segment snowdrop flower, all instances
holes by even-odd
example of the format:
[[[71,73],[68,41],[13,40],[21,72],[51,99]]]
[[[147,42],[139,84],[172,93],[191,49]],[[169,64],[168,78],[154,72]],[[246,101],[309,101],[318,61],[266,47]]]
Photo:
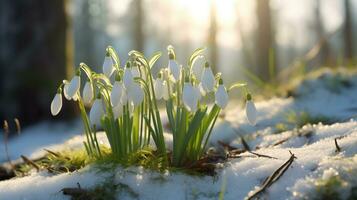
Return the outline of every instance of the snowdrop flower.
[[[140,73],[139,69],[137,65],[133,65],[135,66],[131,67],[131,72],[134,78],[135,77],[140,77]]]
[[[113,113],[116,120],[117,119],[122,116],[123,112],[123,104],[122,106],[120,102],[119,104],[115,106],[111,109],[113,109]]]
[[[169,72],[173,75],[174,81],[176,81],[180,79],[181,68],[178,64],[174,59],[174,56],[171,52],[169,55],[169,61],[168,66]]]
[[[103,108],[102,101],[99,96],[94,102],[90,111],[90,121],[92,125],[100,125],[101,121],[101,118],[104,113]]]
[[[87,81],[84,87],[83,92],[83,100],[85,104],[90,104],[94,96],[94,93],[92,84],[88,81]]]
[[[104,60],[103,65],[103,73],[109,78],[111,76],[115,69],[113,65],[114,65],[113,61],[109,54],[110,53],[107,53]]]
[[[138,83],[134,83],[128,88],[127,89],[128,98],[132,103],[133,101],[134,106],[137,106],[143,101],[144,97],[144,92],[143,90]]]
[[[63,92],[64,95],[67,100],[71,100],[72,99],[69,95],[68,92],[69,82],[66,80],[64,80],[63,83],[64,83]]]
[[[50,110],[51,108],[51,114],[54,116],[56,116],[60,111],[62,107],[62,98],[61,89],[59,89],[59,90],[56,94],[51,103]]]
[[[124,87],[122,82],[117,80],[116,80],[113,85],[113,86],[110,96],[112,106],[117,106],[120,102],[121,104],[121,101],[123,93]]]
[[[198,104],[199,97],[197,94],[197,90],[194,88],[190,82],[185,82],[184,84],[182,98],[184,104],[186,108],[189,112],[195,112],[197,109],[197,102]]]
[[[170,97],[168,83],[167,85],[167,81],[163,81],[163,98],[165,101],[169,100]]]
[[[164,81],[162,79],[162,75],[160,72],[158,76],[156,80],[155,78],[154,85],[155,96],[157,100],[159,100],[163,98],[164,96],[164,88],[165,90]]]
[[[134,78],[131,70],[130,65],[131,64],[127,63],[126,68],[125,66],[123,78],[124,86],[128,89],[134,82]]]
[[[158,77],[154,82],[154,86],[155,96],[157,100],[159,100],[163,98],[164,94],[164,88],[165,90],[164,81],[160,78],[162,77]]]
[[[227,91],[223,83],[223,81],[221,78],[219,81],[219,85],[215,94],[215,103],[222,109],[223,109],[227,106],[228,102],[228,97],[229,99]]]
[[[247,96],[246,107],[246,116],[249,123],[254,126],[256,125],[257,112],[254,102],[253,103],[252,98],[250,94],[248,92]]]
[[[80,70],[78,70],[76,74],[72,79],[69,84],[67,91],[68,97],[72,98],[70,99],[74,98],[74,97],[78,92],[80,88]]]
[[[202,87],[206,92],[210,92],[214,90],[215,82],[215,78],[213,74],[212,70],[209,66],[209,64],[210,63],[206,62],[202,74],[201,79]]]

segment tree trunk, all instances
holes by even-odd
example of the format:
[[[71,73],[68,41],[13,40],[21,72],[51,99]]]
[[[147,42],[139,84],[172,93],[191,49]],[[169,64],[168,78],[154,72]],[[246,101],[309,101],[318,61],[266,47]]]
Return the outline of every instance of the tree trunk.
[[[133,32],[134,40],[134,49],[139,51],[143,52],[144,48],[144,44],[143,25],[143,16],[144,18],[143,7],[142,8],[143,1],[141,0],[136,0],[132,2],[134,5],[134,22],[133,24],[134,28]]]
[[[271,16],[270,7],[269,5],[270,1],[268,0],[258,0],[256,1],[257,5],[256,11],[258,20],[257,41],[256,45],[257,55],[257,63],[256,72],[258,73],[259,77],[263,79],[264,80],[269,80],[269,55],[273,47],[274,38],[272,28]]]
[[[211,0],[210,15],[210,24],[208,40],[209,52],[210,61],[212,70],[215,73],[213,74],[217,73],[217,66],[219,62],[218,57],[218,49],[216,40],[217,30],[216,10],[216,4],[215,0]]]
[[[351,63],[353,60],[353,55],[354,57],[353,50],[353,45],[354,43],[352,35],[352,21],[351,17],[350,4],[349,0],[344,0],[345,10],[345,15],[344,34],[345,52],[345,64],[351,64]]]
[[[66,75],[66,69],[68,53],[66,48],[67,38],[67,25],[64,0],[22,0],[14,1],[6,0],[0,2],[1,36],[0,37],[0,64],[1,68],[0,89],[0,115],[1,119],[11,119],[17,116],[25,125],[36,121],[50,117],[50,104],[58,86]]]
[[[320,0],[316,0],[315,10],[315,14],[316,24],[315,23],[316,30],[316,34],[319,40],[325,39],[327,36],[324,29],[322,17],[320,8],[321,2]],[[330,53],[330,49],[329,44],[327,38],[324,43],[322,45],[320,51],[320,60],[321,58],[320,64],[327,66],[331,66],[332,64],[331,56]]]

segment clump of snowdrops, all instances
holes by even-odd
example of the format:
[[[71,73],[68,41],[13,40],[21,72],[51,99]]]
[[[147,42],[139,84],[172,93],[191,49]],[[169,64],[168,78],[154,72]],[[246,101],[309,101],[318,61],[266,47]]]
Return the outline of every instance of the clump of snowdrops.
[[[221,110],[227,106],[229,99],[229,92],[235,88],[243,88],[246,95],[246,113],[249,122],[254,125],[256,120],[256,110],[251,95],[248,91],[245,83],[236,83],[226,88],[219,72],[215,76],[208,62],[204,63],[202,74],[194,73],[193,66],[196,60],[202,57],[203,47],[195,50],[185,66],[179,65],[176,59],[174,48],[169,45],[168,50],[169,63],[167,67],[162,68],[156,76],[152,73],[152,68],[161,55],[160,51],[156,53],[148,60],[142,53],[135,51],[129,52],[129,58],[126,62],[125,66],[121,66],[119,58],[114,48],[109,46],[106,50],[106,54],[103,65],[103,73],[97,73],[85,64],[81,63],[74,76],[70,81],[64,80],[58,88],[57,92],[51,104],[51,115],[56,115],[60,112],[62,105],[62,92],[67,100],[77,101],[82,117],[86,138],[84,145],[88,155],[99,159],[103,157],[97,138],[96,131],[99,126],[103,128],[109,141],[112,155],[119,159],[125,159],[131,154],[149,147],[151,139],[156,147],[156,152],[164,157],[163,162],[176,167],[181,167],[194,162],[201,158],[204,153],[213,128]],[[163,127],[158,105],[159,100],[165,103],[169,124],[173,137],[173,147],[171,152],[165,146]],[[80,90],[81,80],[83,71],[86,78],[82,94]],[[86,106],[90,109],[88,117]],[[209,101],[214,98],[214,102]]]

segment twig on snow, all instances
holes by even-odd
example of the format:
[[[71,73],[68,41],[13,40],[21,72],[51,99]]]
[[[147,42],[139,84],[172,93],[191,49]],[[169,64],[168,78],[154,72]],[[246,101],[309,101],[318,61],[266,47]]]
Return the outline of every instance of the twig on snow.
[[[244,199],[250,200],[253,199],[257,199],[258,195],[259,195],[263,192],[280,178],[286,171],[291,165],[296,157],[291,151],[289,151],[291,155],[290,158],[271,175],[264,181],[261,187],[251,194],[247,194],[249,195]]]
[[[36,163],[32,161],[28,158],[23,155],[21,155],[21,157],[25,163],[27,163],[29,165],[33,166],[37,171],[38,173],[40,169],[40,166],[36,164]]]
[[[338,145],[337,140],[339,138],[335,138],[334,141],[336,149],[335,152],[340,152],[341,150],[340,146]]]

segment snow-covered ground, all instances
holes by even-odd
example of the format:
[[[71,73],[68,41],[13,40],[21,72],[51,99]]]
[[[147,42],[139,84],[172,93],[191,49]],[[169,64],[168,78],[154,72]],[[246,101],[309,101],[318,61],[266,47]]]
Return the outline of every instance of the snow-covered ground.
[[[34,172],[29,176],[0,182],[0,200],[15,199],[71,199],[61,193],[61,189],[67,187],[77,187],[78,182],[82,188],[89,188],[109,180],[118,185],[126,185],[116,191],[118,199],[217,199],[221,191],[225,199],[243,199],[262,184],[264,180],[290,158],[289,149],[296,157],[292,164],[279,180],[270,186],[263,194],[263,199],[310,199],[319,195],[325,183],[334,178],[340,181],[333,187],[341,198],[348,198],[353,187],[356,193],[357,181],[357,121],[355,121],[357,112],[357,76],[345,74],[338,76],[325,72],[321,75],[305,81],[294,90],[294,97],[286,98],[276,98],[256,103],[258,111],[258,122],[256,127],[248,125],[243,108],[233,105],[225,111],[225,119],[220,119],[209,143],[219,149],[218,141],[223,141],[235,147],[242,147],[240,136],[244,137],[250,147],[254,152],[275,157],[275,159],[254,156],[248,152],[241,154],[241,158],[232,159],[222,165],[217,171],[217,176],[193,176],[178,172],[159,173],[138,167],[132,167],[124,169],[120,167],[104,172],[95,166],[88,166],[78,171],[58,175],[54,175],[43,172]],[[83,136],[74,136],[73,132],[79,129],[49,125],[44,127],[25,130],[22,137],[18,137],[8,143],[12,159],[22,154],[34,158],[41,154],[43,148],[54,150],[72,147],[81,147]],[[288,130],[276,134],[276,124],[287,123],[288,113],[303,111],[310,114],[311,118],[322,116],[336,123],[329,125],[306,125],[301,128]],[[336,152],[335,137],[341,150]],[[5,159],[4,153],[0,151],[0,161]],[[103,143],[107,142],[101,133],[100,139]],[[45,134],[58,131],[64,134]],[[167,133],[167,142],[172,141]],[[33,141],[33,137],[39,138]]]

